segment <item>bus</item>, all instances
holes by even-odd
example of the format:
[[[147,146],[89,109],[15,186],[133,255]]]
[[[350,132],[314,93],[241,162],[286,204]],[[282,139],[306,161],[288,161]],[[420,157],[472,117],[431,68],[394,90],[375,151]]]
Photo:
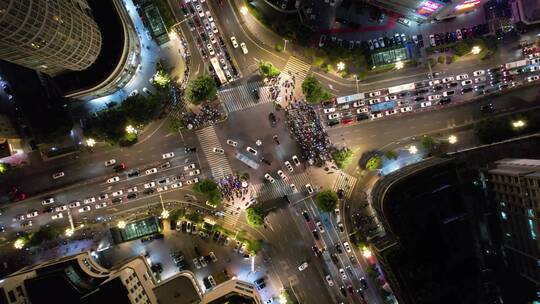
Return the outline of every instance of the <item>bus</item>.
[[[253,169],[257,170],[259,168],[259,164],[243,154],[239,153],[236,153],[235,157],[242,162]]]
[[[408,83],[410,84],[406,84],[390,87],[388,89],[389,94],[394,94],[406,91],[411,91],[415,89],[415,83]]]
[[[364,94],[362,93],[358,93],[352,95],[340,97],[337,98],[336,101],[338,105],[340,104],[347,103],[364,99]]]
[[[221,83],[221,84],[225,84],[227,83],[227,79],[221,67],[217,58],[216,57],[212,57],[210,60],[210,61],[215,72]]]

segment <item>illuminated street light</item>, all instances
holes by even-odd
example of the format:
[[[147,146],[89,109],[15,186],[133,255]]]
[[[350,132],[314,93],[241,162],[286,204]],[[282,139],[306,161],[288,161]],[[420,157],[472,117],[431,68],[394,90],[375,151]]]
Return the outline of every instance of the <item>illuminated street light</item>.
[[[410,154],[416,154],[418,151],[417,147],[415,145],[411,145],[413,146],[410,146],[408,150]]]
[[[74,233],[74,229],[70,228],[68,228],[65,230],[65,234],[67,237],[71,237]]]
[[[117,225],[118,228],[120,229],[124,229],[126,225],[126,222],[122,220],[120,220]]]
[[[339,71],[343,71],[345,68],[345,64],[344,62],[341,62],[337,63],[337,70]]]
[[[473,48],[471,50],[472,54],[475,54],[476,55],[480,53],[481,52],[481,48],[478,46],[473,46]]]
[[[244,15],[246,15],[248,12],[248,8],[246,6],[242,6],[240,9],[240,12]]]
[[[14,243],[14,247],[17,249],[21,249],[23,248],[25,244],[25,240],[22,238],[17,239]]]
[[[404,63],[401,61],[399,61],[395,63],[395,68],[398,69],[398,70],[403,68],[404,67]]]
[[[165,210],[163,210],[161,214],[161,216],[163,219],[167,219],[168,218],[170,214],[169,211]]]
[[[128,125],[127,127],[126,125],[126,132],[132,134],[138,133],[137,132],[137,131],[132,125]]]
[[[365,258],[370,258],[372,255],[372,253],[369,248],[365,247],[361,249],[362,253],[362,256]]]
[[[457,139],[458,140],[456,136],[455,135],[451,135],[448,137],[448,141],[450,144],[454,144],[457,143]]]
[[[515,129],[519,129],[525,127],[526,124],[525,123],[523,120],[517,120],[519,121],[514,121],[513,120],[512,125]]]
[[[96,141],[92,138],[88,138],[86,141],[87,146],[89,147],[93,147],[96,143]]]

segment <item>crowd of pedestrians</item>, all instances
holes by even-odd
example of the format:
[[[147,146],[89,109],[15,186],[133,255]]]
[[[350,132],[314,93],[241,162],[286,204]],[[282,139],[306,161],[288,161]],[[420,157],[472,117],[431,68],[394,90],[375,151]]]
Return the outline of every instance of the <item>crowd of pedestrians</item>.
[[[293,75],[288,79],[282,79],[282,76],[279,76],[271,78],[266,82],[269,87],[269,91],[272,101],[280,103],[282,100],[282,98],[285,98],[285,101],[291,102],[294,100],[295,80],[295,76]]]
[[[326,132],[323,128],[322,124],[312,105],[298,100],[293,101],[286,109],[287,123],[291,132],[295,137],[301,149],[303,158],[307,159],[310,164],[320,163],[330,158],[330,141]]]
[[[218,186],[225,200],[230,201],[234,200],[236,198],[240,199],[244,197],[244,196],[248,194],[248,189],[242,186],[242,180],[236,175],[232,175],[218,181]]]

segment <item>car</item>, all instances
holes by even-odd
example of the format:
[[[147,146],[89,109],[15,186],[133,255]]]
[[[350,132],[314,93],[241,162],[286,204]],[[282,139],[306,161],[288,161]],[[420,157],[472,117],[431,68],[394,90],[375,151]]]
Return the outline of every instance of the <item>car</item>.
[[[146,176],[147,175],[149,175],[157,173],[157,168],[152,168],[145,171]]]
[[[384,114],[381,112],[375,112],[371,114],[370,115],[370,119],[372,119],[372,120],[384,117]]]
[[[62,205],[60,206],[56,206],[54,209],[55,212],[59,212],[64,211],[68,209],[68,206],[66,205]]]
[[[475,78],[474,81],[476,83],[484,82],[486,81],[486,77],[477,77],[479,78]]]
[[[540,58],[535,58],[530,60],[530,64],[535,64],[540,63]]]
[[[212,30],[213,33],[218,33],[219,31],[215,23],[216,22],[210,22],[210,26]]]
[[[238,145],[239,144],[235,141],[229,139],[228,138],[226,142],[229,146],[230,145],[234,147],[237,147]]]
[[[347,278],[347,276],[344,269],[342,268],[340,268],[339,270],[339,274],[340,273],[343,280],[346,280]]]
[[[199,179],[197,178],[195,178],[191,180],[187,180],[186,183],[187,184],[189,185],[194,184],[199,182]]]
[[[324,233],[325,231],[323,224],[319,221],[317,221],[316,224],[317,227],[321,233]]]
[[[47,205],[51,204],[55,202],[54,198],[50,197],[51,198],[47,198],[42,201],[42,205]]]
[[[247,151],[254,155],[257,155],[258,152],[254,149],[248,146],[246,149],[246,151]]]
[[[340,232],[343,233],[345,231],[344,228],[344,226],[340,221],[337,225]]]
[[[183,150],[185,150],[185,153],[196,152],[196,148],[194,147],[187,147]]]
[[[82,204],[78,201],[75,201],[71,203],[67,206],[70,208],[75,208],[80,206]]]
[[[156,184],[153,180],[152,182],[146,183],[144,185],[144,189],[152,188],[156,186]]]
[[[103,200],[108,198],[108,194],[105,193],[101,194],[98,198],[98,200]]]
[[[214,147],[213,150],[214,153],[223,154],[224,154],[224,150],[221,148]]]
[[[398,98],[398,96],[394,94],[395,95],[392,95],[384,96],[385,101],[393,100],[397,100]]]
[[[294,161],[295,166],[300,166],[301,164],[297,156],[295,155],[292,156],[293,163]]]
[[[323,111],[326,115],[327,114],[332,113],[336,111],[336,108],[332,107],[328,108],[324,108]]]
[[[135,186],[136,187],[131,187],[127,189],[127,192],[130,193],[138,192],[138,188]]]
[[[400,108],[400,112],[402,113],[409,112],[413,110],[412,106],[408,106]]]
[[[286,181],[287,177],[282,170],[278,170],[277,173],[284,181],[285,179]]]
[[[112,197],[120,196],[123,195],[123,190],[119,190],[117,191],[116,191],[112,193]]]
[[[106,180],[108,181],[105,182],[110,183],[114,183],[119,181],[120,179],[120,177],[118,176],[113,177]]]
[[[30,219],[30,221],[24,222],[20,224],[20,227],[24,228],[29,227],[33,225],[33,223]]]
[[[325,278],[329,286],[334,286],[334,283],[330,275],[326,275]]]
[[[473,88],[471,87],[465,87],[467,88],[463,88],[461,91],[461,94],[466,94],[464,93],[472,92],[473,90]]]
[[[364,107],[357,109],[356,113],[359,114],[365,113],[369,112],[369,109],[367,107]]]
[[[461,83],[462,86],[465,86],[470,85],[474,82],[471,80],[463,80]]]
[[[264,177],[266,177],[264,178],[270,182],[270,183],[274,183],[275,181],[275,180],[270,174],[266,173],[265,173]]]
[[[199,175],[201,172],[199,169],[195,169],[197,170],[190,171],[189,174],[191,176]]]
[[[138,90],[133,90],[129,95],[129,97],[132,97],[138,94]]]
[[[162,155],[163,160],[164,159],[173,158],[175,154],[172,152],[168,152],[170,153],[166,153]]]
[[[370,97],[376,97],[381,95],[381,91],[372,91],[374,92],[369,92],[368,95]]]
[[[209,255],[212,261],[213,263],[214,261],[214,263],[218,261],[218,260],[213,251],[209,252]]]
[[[399,112],[395,109],[393,109],[385,111],[385,116],[388,116],[393,115]]]
[[[56,213],[58,214],[53,214],[51,217],[52,220],[60,219],[63,218],[63,213]]]
[[[309,213],[305,210],[304,210],[301,212],[304,217],[306,222],[310,222],[310,220]]]
[[[347,253],[351,253],[351,251],[352,251],[349,243],[347,242],[343,242],[343,246],[345,249]]]
[[[296,184],[290,184],[290,187],[293,192],[293,193],[297,193],[298,191],[295,185]]]
[[[428,101],[430,101],[437,100],[441,98],[441,95],[435,94],[437,95],[432,95],[428,96]]]
[[[106,160],[105,165],[106,167],[111,166],[115,164],[116,164],[116,160],[115,159],[111,159],[107,161]]]
[[[182,183],[180,182],[176,182],[178,183],[174,183],[170,185],[171,189],[173,189],[177,188],[182,187]]]
[[[328,117],[329,120],[331,120],[339,118],[341,115],[338,113],[332,113],[334,114],[329,114]]]
[[[211,44],[209,44],[211,43],[207,44],[207,48],[210,55],[210,56],[214,56],[215,54],[215,52]]]
[[[435,37],[432,33],[430,36],[429,34],[430,44],[430,45],[434,47],[435,45],[436,47],[436,42]]]
[[[40,214],[39,213],[37,210],[31,210],[33,211],[29,211],[26,215],[27,218],[31,218],[36,217]]]
[[[211,285],[213,287],[217,286],[217,284],[215,280],[212,275],[209,275],[207,278]],[[203,263],[203,267],[205,267],[206,261],[204,265]],[[202,265],[202,260],[201,263]]]
[[[25,215],[23,214],[18,215],[14,216],[12,220],[13,222],[22,221],[26,219]]]
[[[285,161],[284,163],[286,167],[289,171],[289,172],[293,172],[294,170],[294,169],[290,162],[289,161]]]
[[[540,79],[540,76],[534,75],[535,76],[531,76],[527,77],[527,81],[530,82],[536,81]]]
[[[89,197],[91,198],[87,198],[83,200],[83,204],[87,204],[94,203],[96,201],[95,197]]]
[[[459,74],[461,75],[457,75],[455,78],[455,80],[464,80],[469,78],[468,74]]]
[[[195,169],[196,168],[196,164],[194,163],[184,166],[183,170],[184,168],[184,172],[185,171],[192,169]]]
[[[299,267],[298,265],[298,270],[301,271],[305,270],[308,266],[308,262],[307,261],[303,262]]]
[[[79,209],[78,211],[79,213],[83,213],[87,212],[91,210],[91,207],[90,206],[86,206],[84,207]]]
[[[361,277],[360,280],[360,284],[361,282],[362,288],[365,289],[363,290],[368,289],[367,279],[366,281],[365,277]]]
[[[429,85],[432,86],[437,85],[441,83],[441,80],[439,79],[436,79],[429,81]]]
[[[200,3],[199,5],[196,5],[195,8],[196,9],[198,13],[200,18],[204,18],[205,16],[205,14],[201,7]]]
[[[192,260],[194,264],[197,269],[201,269],[201,266],[198,259],[197,258],[193,258],[193,260]]]
[[[240,46],[242,50],[243,54],[248,54],[248,50],[246,45],[243,41],[240,45]]]
[[[156,188],[157,192],[160,192],[168,190],[168,186],[161,186]]]
[[[95,205],[95,209],[99,209],[104,208],[107,206],[107,202],[103,202],[99,204],[97,204]]]
[[[455,94],[455,91],[453,90],[449,90],[451,91],[447,91],[443,92],[442,96],[447,97],[447,96],[451,96]]]
[[[487,103],[489,104],[483,105],[480,107],[480,111],[484,114],[492,113],[494,111],[494,107],[492,103]]]
[[[442,79],[442,83],[446,83],[449,82],[454,81],[454,77],[450,76],[451,77],[446,77]]]
[[[126,169],[126,165],[124,163],[120,163],[122,164],[119,164],[113,167],[113,170],[118,173],[119,172],[124,171],[122,170]]]
[[[311,187],[311,183],[310,185],[309,183],[305,185],[305,187],[308,192],[308,194],[313,194],[314,192],[314,190],[312,186]]]
[[[61,178],[65,176],[64,172],[57,172],[53,174],[52,177],[53,179],[57,179]]]
[[[483,70],[478,70],[473,72],[473,76],[476,77],[485,75],[485,71]]]
[[[423,102],[420,104],[421,108],[428,107],[429,107],[433,104],[432,103],[431,101],[425,101],[427,102]]]

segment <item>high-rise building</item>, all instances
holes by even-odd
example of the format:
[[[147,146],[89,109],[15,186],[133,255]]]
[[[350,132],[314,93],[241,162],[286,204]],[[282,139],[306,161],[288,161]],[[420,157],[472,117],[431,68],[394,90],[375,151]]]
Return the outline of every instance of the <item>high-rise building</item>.
[[[493,200],[499,212],[503,252],[507,266],[519,273],[524,277],[536,284],[540,284],[540,249],[538,221],[540,213],[540,160],[528,159],[503,159],[493,163],[488,171],[489,175],[489,184]]]
[[[404,17],[410,19],[420,22],[435,20],[441,20],[455,17],[461,14],[466,13],[481,7],[481,4],[486,0],[404,0],[367,0],[367,2],[374,5],[400,14]]]
[[[0,59],[4,60],[54,76],[67,71],[81,71],[92,65],[100,53],[102,41],[100,30],[91,15],[91,11],[86,0],[0,0]]]

